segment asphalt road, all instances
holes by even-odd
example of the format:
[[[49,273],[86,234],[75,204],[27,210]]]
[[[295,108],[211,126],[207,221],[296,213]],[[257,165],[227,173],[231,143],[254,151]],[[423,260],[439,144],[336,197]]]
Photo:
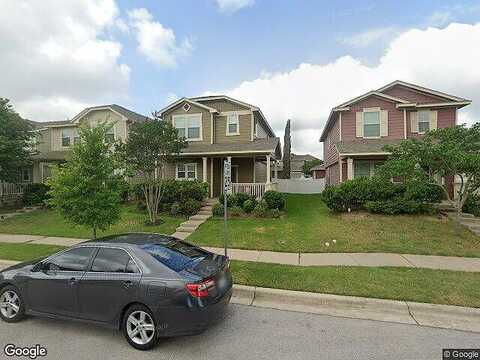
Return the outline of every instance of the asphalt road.
[[[1,358],[7,358],[2,351],[7,342],[23,346],[40,344],[46,347],[48,352],[47,359],[86,359],[90,360],[127,359],[315,359],[391,359],[400,360],[441,359],[441,349],[451,347],[480,348],[480,334],[382,322],[351,319],[250,307],[232,304],[224,320],[202,334],[195,336],[162,340],[154,350],[147,352],[139,352],[128,346],[121,333],[87,324],[38,318],[29,318],[17,324],[7,324],[0,321],[0,334]]]

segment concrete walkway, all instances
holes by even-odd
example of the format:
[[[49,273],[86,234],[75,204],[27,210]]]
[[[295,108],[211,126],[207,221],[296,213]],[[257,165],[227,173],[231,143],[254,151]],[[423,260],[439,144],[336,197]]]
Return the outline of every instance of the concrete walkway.
[[[187,221],[182,223],[176,230],[172,236],[183,240],[187,238],[192,233],[202,224],[208,220],[213,214],[213,207],[217,201],[216,199],[206,199],[202,205],[201,209],[197,214],[190,217]]]
[[[480,258],[471,258],[444,256],[438,256],[403,254],[381,253],[290,253],[252,250],[228,249],[228,254],[231,259],[235,260],[305,266],[354,266],[377,267],[401,267],[420,268],[439,269],[457,271],[480,272]],[[68,246],[77,244],[87,239],[81,239],[27,235],[18,235],[0,234],[0,242],[17,243],[42,244]],[[207,250],[219,254],[223,254],[223,248],[203,247]]]

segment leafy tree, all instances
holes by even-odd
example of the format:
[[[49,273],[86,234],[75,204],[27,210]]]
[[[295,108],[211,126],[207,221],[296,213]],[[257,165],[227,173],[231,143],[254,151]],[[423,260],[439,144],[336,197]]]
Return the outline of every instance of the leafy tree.
[[[119,174],[112,142],[107,141],[107,133],[113,125],[100,124],[94,128],[84,127],[80,128],[80,142],[74,145],[71,156],[64,165],[57,167],[49,181],[51,198],[50,203],[59,210],[66,220],[75,224],[92,227],[94,239],[97,235],[97,230],[104,230],[117,222],[120,218],[121,195],[125,188],[123,177]]]
[[[323,160],[317,159],[312,159],[314,160],[309,160],[305,161],[302,167],[302,170],[305,175],[311,175],[312,170],[311,169],[316,166],[319,165],[323,164]]]
[[[0,181],[14,182],[19,180],[20,169],[31,164],[30,157],[33,152],[31,149],[30,142],[33,136],[32,127],[27,121],[21,118],[19,114],[15,112],[12,106],[7,99],[0,98]]]
[[[282,162],[283,162],[282,178],[285,179],[290,179],[291,173],[291,163],[290,165],[291,159],[291,145],[290,124],[290,119],[288,119],[286,125],[284,135],[284,149]]]
[[[423,139],[418,140],[412,139],[403,141],[400,145],[385,147],[391,154],[388,161],[379,169],[379,173],[384,176],[403,178],[407,182],[412,180],[423,181],[441,187],[448,201],[456,208],[457,214],[461,213],[463,206],[469,195],[475,193],[480,187],[480,124],[478,122],[469,129],[465,125],[433,130],[427,133]],[[460,178],[460,185],[455,198],[448,192],[448,183],[441,178],[456,178]]]
[[[179,138],[177,130],[168,122],[161,120],[156,112],[154,115],[154,120],[141,123],[135,123],[130,129],[128,138],[123,150],[126,163],[131,171],[136,174],[143,176],[144,180],[140,185],[144,196],[150,221],[154,225],[157,221],[157,214],[165,189],[164,182],[160,180],[164,175],[166,165],[175,161],[179,153],[186,145],[184,138]]]

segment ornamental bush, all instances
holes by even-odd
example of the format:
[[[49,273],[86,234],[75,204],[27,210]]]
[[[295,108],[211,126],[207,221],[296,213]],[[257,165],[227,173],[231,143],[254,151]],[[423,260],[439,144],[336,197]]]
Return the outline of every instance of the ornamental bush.
[[[195,199],[191,198],[190,198],[180,202],[180,207],[182,214],[189,216],[196,214],[200,209],[201,207],[201,202]]]
[[[277,191],[270,190],[265,192],[263,196],[263,200],[265,201],[268,208],[271,209],[276,209],[280,210],[284,209],[285,205],[285,200],[283,194]]]
[[[473,194],[475,195],[470,195],[467,199],[463,207],[463,212],[471,214],[478,217],[480,216],[480,195],[477,195]]]
[[[391,215],[404,214],[410,214],[429,213],[433,212],[433,208],[428,204],[424,204],[411,200],[406,200],[402,198],[395,198],[391,200],[375,201],[367,201],[365,204],[365,209],[372,213]]]
[[[253,211],[254,212],[252,212],[255,217],[263,218],[267,216],[268,214],[268,208],[265,201],[261,201],[259,202],[258,202]]]
[[[250,200],[246,200],[243,204],[243,210],[247,213],[251,213],[254,209],[257,203],[255,199],[248,199]]]
[[[236,205],[229,209],[229,213],[228,211],[230,217],[238,217],[242,215],[243,214],[243,210],[240,206]]]
[[[216,216],[220,217],[224,216],[224,205],[220,203],[216,203],[213,207],[212,211],[214,216]]]
[[[48,193],[50,186],[42,183],[33,183],[25,186],[24,190],[23,199],[23,203],[26,205],[35,205],[44,204],[51,197]]]
[[[416,180],[412,180],[406,183],[405,199],[416,201],[422,203],[439,203],[446,198],[443,188],[439,185],[433,184],[426,181]]]
[[[177,181],[179,184],[179,200],[184,201],[188,199],[192,199],[196,200],[200,202],[206,198],[208,194],[208,184],[197,180],[191,181]]]
[[[238,205],[237,200],[237,195],[239,194],[227,194],[227,207],[230,208],[234,206]],[[219,198],[220,204],[224,204],[225,195],[222,193]]]
[[[243,207],[244,203],[248,200],[255,200],[255,196],[245,193],[237,193],[235,194],[236,200],[236,205]]]

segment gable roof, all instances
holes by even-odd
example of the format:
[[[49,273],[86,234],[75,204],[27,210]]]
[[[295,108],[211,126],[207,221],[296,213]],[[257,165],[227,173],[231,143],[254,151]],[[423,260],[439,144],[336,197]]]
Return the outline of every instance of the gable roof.
[[[216,100],[227,100],[242,106],[249,107],[252,111],[256,110],[260,110],[259,109],[258,107],[230,97],[226,95],[212,95],[210,96],[206,96],[196,97],[190,98],[190,99],[198,102]]]
[[[207,106],[190,98],[183,97],[161,109],[158,113],[161,116],[167,111],[175,107],[184,102],[200,107],[212,113],[218,112],[218,110],[214,108]]]
[[[99,110],[110,110],[134,122],[144,122],[150,119],[146,116],[132,111],[121,106],[116,104],[111,104],[107,105],[100,105],[87,108],[83,110],[73,118],[72,117],[71,123],[75,123],[81,118],[87,114],[92,111]]]
[[[410,106],[417,107],[416,103],[403,99],[385,94],[383,92],[397,85],[399,85],[421,92],[443,98],[447,101],[446,102],[438,103],[431,103],[419,105],[417,105],[423,107],[434,106],[456,106],[460,107],[471,104],[471,101],[463,98],[451,95],[400,80],[396,80],[378,89],[370,91],[337,106],[332,109],[326,123],[319,140],[320,142],[324,141],[330,129],[333,125],[335,120],[335,114],[340,111],[349,111],[349,106],[370,96],[377,96],[398,103],[396,107],[408,107]]]
[[[399,80],[396,80],[376,90],[379,92],[383,92],[397,85],[399,85],[416,90],[421,92],[440,97],[453,101],[469,101],[467,99],[455,96],[438,91],[428,88],[424,87],[414,84]]]

